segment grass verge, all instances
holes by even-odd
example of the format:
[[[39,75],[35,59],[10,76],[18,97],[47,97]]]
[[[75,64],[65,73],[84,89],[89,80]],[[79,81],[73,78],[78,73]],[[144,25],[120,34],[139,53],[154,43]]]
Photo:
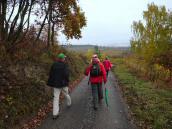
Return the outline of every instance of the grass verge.
[[[116,75],[119,81],[120,86],[123,92],[123,94],[127,102],[130,107],[132,114],[134,117],[136,121],[137,125],[143,129],[172,129],[172,92],[171,90],[159,89],[155,88],[151,82],[142,80],[135,75],[130,72],[131,71],[124,63],[123,59],[119,58],[120,59],[115,59],[112,61],[115,65],[116,66],[113,70],[113,71]]]

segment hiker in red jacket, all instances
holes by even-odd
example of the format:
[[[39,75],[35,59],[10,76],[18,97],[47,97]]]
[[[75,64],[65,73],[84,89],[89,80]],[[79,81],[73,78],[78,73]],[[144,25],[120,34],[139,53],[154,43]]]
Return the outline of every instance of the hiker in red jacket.
[[[108,77],[108,73],[112,66],[112,65],[109,59],[108,58],[107,56],[103,62],[103,64],[105,68],[107,77]]]
[[[105,84],[107,80],[106,77],[106,73],[105,69],[103,65],[98,58],[97,55],[93,55],[92,59],[92,63],[88,66],[85,72],[86,77],[87,76],[90,75],[89,80],[91,83],[92,92],[93,100],[94,109],[97,110],[98,106],[97,108],[98,103],[99,101],[100,103],[103,98],[103,94],[102,85],[103,81]]]

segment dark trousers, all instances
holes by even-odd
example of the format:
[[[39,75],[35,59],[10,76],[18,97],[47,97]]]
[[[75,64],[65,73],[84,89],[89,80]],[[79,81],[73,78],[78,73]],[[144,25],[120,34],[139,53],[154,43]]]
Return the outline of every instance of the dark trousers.
[[[101,83],[97,83],[95,84],[91,84],[92,89],[93,103],[94,107],[97,107],[98,103],[99,102],[103,99],[103,95],[102,84]]]
[[[108,77],[109,70],[106,70],[106,77]]]

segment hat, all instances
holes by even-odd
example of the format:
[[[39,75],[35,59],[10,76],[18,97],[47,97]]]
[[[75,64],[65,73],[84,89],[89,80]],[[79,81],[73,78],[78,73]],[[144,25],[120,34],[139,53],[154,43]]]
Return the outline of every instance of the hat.
[[[60,59],[64,59],[66,56],[62,53],[60,53],[60,55],[59,53],[57,57]]]
[[[95,54],[91,57],[94,58],[98,58],[97,54]]]

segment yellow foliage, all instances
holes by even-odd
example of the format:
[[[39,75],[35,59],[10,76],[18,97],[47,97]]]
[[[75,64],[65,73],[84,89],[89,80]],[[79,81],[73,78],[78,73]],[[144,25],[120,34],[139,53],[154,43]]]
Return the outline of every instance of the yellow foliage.
[[[136,71],[141,75],[143,75],[149,78],[153,78],[153,80],[160,80],[165,81],[169,79],[170,77],[170,70],[166,68],[159,64],[155,64],[151,66],[147,64],[145,60],[138,59],[134,57],[130,56],[132,57],[128,57],[124,59],[126,65],[135,71]]]
[[[87,59],[90,61],[92,57],[93,53],[94,55],[94,50],[92,49],[88,49],[87,53],[86,54]]]

